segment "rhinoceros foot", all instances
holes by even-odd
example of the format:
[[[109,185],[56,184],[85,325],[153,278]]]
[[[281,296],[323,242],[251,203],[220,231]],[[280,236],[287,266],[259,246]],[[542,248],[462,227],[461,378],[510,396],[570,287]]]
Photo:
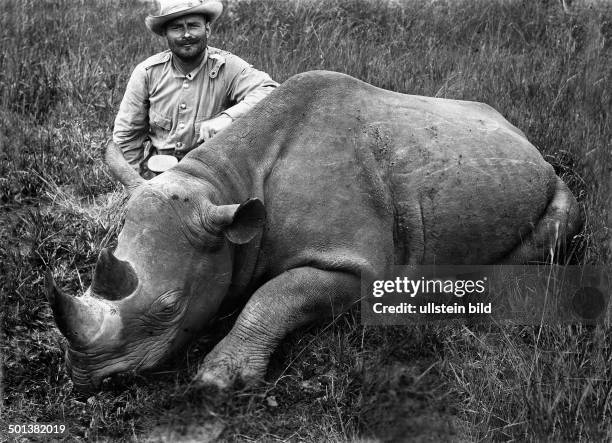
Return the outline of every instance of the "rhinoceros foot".
[[[255,355],[251,352],[247,352],[239,347],[231,346],[224,339],[207,355],[193,381],[193,385],[197,388],[212,388],[220,390],[225,390],[230,389],[236,386],[252,386],[262,381],[266,373],[268,362],[268,358],[263,356]]]
[[[199,371],[194,380],[195,385],[201,387],[214,387],[224,390],[238,385],[249,386],[263,381],[271,355],[281,341],[288,333],[313,321],[326,318],[335,312],[342,312],[354,303],[354,294],[359,293],[360,287],[360,279],[351,273],[319,269],[311,267],[299,267],[284,272],[260,287],[251,297],[243,309],[230,333],[206,356]]]

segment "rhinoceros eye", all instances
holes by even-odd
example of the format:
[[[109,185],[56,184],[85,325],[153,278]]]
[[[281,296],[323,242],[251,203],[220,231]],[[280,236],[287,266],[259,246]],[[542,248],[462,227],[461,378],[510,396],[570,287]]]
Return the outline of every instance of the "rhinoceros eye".
[[[164,322],[170,322],[179,318],[179,315],[182,310],[182,305],[180,302],[179,294],[175,292],[170,292],[161,295],[151,306],[150,314],[159,321]]]

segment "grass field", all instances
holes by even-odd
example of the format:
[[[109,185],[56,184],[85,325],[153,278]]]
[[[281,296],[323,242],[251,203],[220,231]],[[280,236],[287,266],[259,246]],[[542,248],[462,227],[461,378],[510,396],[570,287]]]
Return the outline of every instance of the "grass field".
[[[8,436],[8,424],[54,423],[67,425],[66,440],[177,441],[181,439],[247,441],[303,440],[460,441],[494,440],[607,441],[612,439],[612,331],[609,326],[485,327],[416,326],[375,328],[361,326],[358,312],[351,311],[332,322],[297,332],[287,339],[273,358],[265,386],[223,394],[192,392],[187,384],[210,343],[194,343],[183,361],[154,375],[107,384],[100,393],[85,399],[76,397],[63,367],[62,337],[56,329],[43,291],[43,277],[49,267],[64,290],[76,294],[87,288],[99,249],[115,244],[124,198],[100,159],[101,143],[110,136],[114,116],[132,67],[165,45],[146,31],[143,20],[150,6],[127,0],[1,0],[0,7],[0,249],[1,396],[0,440]],[[577,264],[608,265],[611,257],[609,223],[612,126],[612,7],[576,2],[573,14],[566,14],[557,0],[424,0],[387,2],[338,0],[245,0],[233,2],[214,28],[210,44],[238,54],[279,81],[306,70],[326,69],[344,72],[380,87],[406,93],[481,101],[492,105],[525,133],[568,184],[580,201],[587,222],[578,240]]]

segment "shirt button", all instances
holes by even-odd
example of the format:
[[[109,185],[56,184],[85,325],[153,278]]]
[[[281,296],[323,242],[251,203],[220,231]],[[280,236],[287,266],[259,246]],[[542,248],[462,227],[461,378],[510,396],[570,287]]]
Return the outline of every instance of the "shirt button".
[[[180,106],[181,109],[186,109],[186,104],[182,103]]]
[[[180,129],[184,129],[185,125],[184,123],[180,123],[179,126]]]
[[[183,82],[183,88],[186,89],[190,86],[189,85],[186,81],[184,84]]]
[[[183,144],[181,142],[177,142],[176,144],[176,148],[180,148],[179,149],[181,148]]]

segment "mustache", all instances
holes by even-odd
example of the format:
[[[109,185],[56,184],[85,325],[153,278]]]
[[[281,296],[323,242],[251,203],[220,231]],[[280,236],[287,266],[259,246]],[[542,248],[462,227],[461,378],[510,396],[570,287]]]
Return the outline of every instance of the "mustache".
[[[178,43],[182,45],[185,45],[197,43],[201,41],[201,39],[197,38],[190,38],[188,39],[180,39]]]

